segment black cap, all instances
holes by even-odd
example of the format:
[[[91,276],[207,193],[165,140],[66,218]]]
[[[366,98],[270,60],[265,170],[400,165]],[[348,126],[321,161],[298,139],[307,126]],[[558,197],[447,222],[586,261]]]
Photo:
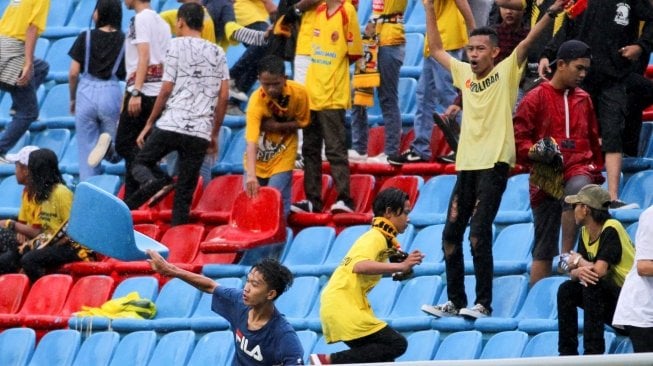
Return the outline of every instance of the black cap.
[[[570,40],[561,44],[557,52],[556,56],[556,60],[574,60],[580,58],[591,58],[591,50],[589,46],[585,43],[581,41],[577,40]]]

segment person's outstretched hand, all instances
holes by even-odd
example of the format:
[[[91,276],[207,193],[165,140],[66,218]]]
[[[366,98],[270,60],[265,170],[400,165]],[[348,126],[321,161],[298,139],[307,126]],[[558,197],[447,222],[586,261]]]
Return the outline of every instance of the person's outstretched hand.
[[[176,267],[168,262],[157,252],[147,248],[146,253],[151,258],[147,260],[153,270],[158,273],[162,275],[168,276],[172,276]]]

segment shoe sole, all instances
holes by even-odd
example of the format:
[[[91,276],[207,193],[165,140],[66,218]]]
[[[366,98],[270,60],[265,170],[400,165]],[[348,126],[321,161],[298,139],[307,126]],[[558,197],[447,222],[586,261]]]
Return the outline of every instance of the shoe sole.
[[[640,207],[639,205],[635,203],[630,203],[632,204],[627,204],[623,206],[616,208],[610,208],[613,210],[624,210],[635,209],[639,209]]]
[[[426,313],[433,316],[440,318],[445,317],[453,317],[458,315],[460,314],[453,314],[435,310],[432,306],[426,305],[422,305],[421,310]]]
[[[459,311],[459,315],[464,317],[468,319],[477,319],[489,317],[489,315],[484,314],[466,309],[462,309]]]
[[[107,133],[102,133],[99,137],[97,142],[95,146],[91,151],[87,159],[87,163],[90,167],[94,168],[98,166],[102,161],[106,155],[111,145],[112,137]]]

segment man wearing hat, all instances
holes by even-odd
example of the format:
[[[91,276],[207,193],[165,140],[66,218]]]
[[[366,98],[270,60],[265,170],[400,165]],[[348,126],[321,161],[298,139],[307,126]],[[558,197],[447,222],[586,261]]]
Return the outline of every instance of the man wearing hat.
[[[585,354],[603,354],[605,350],[603,324],[611,324],[618,298],[626,276],[634,261],[634,248],[626,231],[619,221],[612,219],[608,211],[611,201],[611,195],[598,185],[590,184],[585,186],[575,195],[566,196],[565,202],[572,205],[576,223],[582,226],[578,244],[578,253],[572,252],[567,261],[570,276],[569,280],[560,285],[557,295],[558,325],[559,333],[559,355],[578,355],[578,330],[577,307],[584,308],[584,321],[583,338]]]
[[[566,253],[573,249],[577,231],[572,208],[562,200],[563,196],[577,193],[584,186],[591,183],[602,183],[603,177],[600,173],[603,163],[597,123],[591,99],[588,93],[578,87],[589,71],[591,55],[590,48],[581,41],[571,40],[562,44],[558,51],[556,60],[553,64],[555,71],[550,80],[543,82],[524,96],[513,118],[517,158],[520,164],[531,167],[530,184],[530,197],[535,229],[535,243],[532,253],[533,261],[530,279],[531,286],[541,279],[550,275],[553,259],[558,253],[558,240],[562,223],[562,252]],[[544,144],[548,141],[554,150],[548,154]]]

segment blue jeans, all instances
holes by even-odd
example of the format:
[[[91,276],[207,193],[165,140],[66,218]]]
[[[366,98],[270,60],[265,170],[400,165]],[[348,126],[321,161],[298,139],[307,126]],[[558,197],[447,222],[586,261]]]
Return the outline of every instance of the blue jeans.
[[[378,69],[380,76],[380,84],[377,89],[384,122],[385,134],[385,147],[384,152],[388,155],[393,155],[399,153],[401,134],[402,130],[400,109],[398,103],[398,88],[400,68],[402,66],[405,54],[405,45],[379,47],[378,58]],[[362,154],[367,153],[368,135],[368,129],[367,108],[360,106],[356,106],[352,108],[352,124],[351,128],[353,149]]]
[[[414,127],[415,137],[411,146],[414,152],[418,154],[424,160],[429,161],[431,157],[431,152],[430,145],[432,132],[434,124],[432,114],[438,110],[443,111],[452,104],[457,95],[457,91],[453,85],[451,73],[442,66],[433,58],[429,56],[424,61],[424,66],[418,82],[416,93],[416,102],[417,108],[414,121]],[[448,51],[452,57],[459,59],[462,55],[462,50]]]
[[[76,99],[75,124],[78,147],[80,182],[91,176],[101,174],[101,165],[93,168],[88,165],[87,160],[90,153],[96,144],[100,133],[109,133],[114,141],[121,107],[121,103],[123,95],[121,87],[118,80],[102,80],[89,75],[82,75],[77,89]],[[118,160],[120,157],[115,154]]]
[[[281,192],[284,216],[284,218],[288,216],[290,208],[291,193],[292,179],[292,171],[287,171],[285,172],[281,172],[273,175],[268,178],[257,177],[258,182],[260,186],[265,186],[274,188]],[[243,185],[246,186],[246,180],[243,176]]]
[[[39,114],[39,108],[36,93],[37,88],[42,84],[49,71],[49,64],[43,60],[39,59],[35,59],[33,64],[34,74],[29,83],[23,87],[3,85],[2,88],[10,93],[12,100],[12,106],[15,112],[11,121],[0,135],[0,154],[6,154],[28,129],[31,123],[37,119]]]

